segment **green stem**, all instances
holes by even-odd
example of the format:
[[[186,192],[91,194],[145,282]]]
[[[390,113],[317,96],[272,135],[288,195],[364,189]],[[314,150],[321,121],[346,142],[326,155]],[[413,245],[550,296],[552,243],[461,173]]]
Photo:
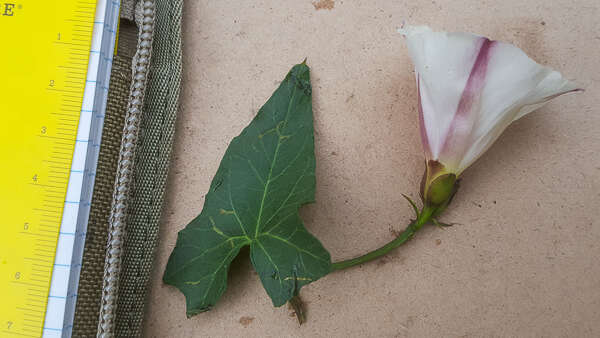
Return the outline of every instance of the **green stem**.
[[[409,241],[420,228],[431,220],[434,209],[432,208],[425,207],[418,216],[416,220],[412,221],[400,235],[390,242],[380,248],[358,257],[351,259],[333,263],[332,266],[332,271],[341,270],[373,260],[385,255],[394,249]]]

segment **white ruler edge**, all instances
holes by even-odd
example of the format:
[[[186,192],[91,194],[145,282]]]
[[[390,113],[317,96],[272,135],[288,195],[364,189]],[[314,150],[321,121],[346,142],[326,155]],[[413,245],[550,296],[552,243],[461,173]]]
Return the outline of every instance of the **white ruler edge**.
[[[81,265],[98,158],[107,99],[119,14],[120,1],[112,0],[98,0],[97,2],[92,40],[82,106],[65,202],[63,212],[44,324],[43,337],[71,337]]]

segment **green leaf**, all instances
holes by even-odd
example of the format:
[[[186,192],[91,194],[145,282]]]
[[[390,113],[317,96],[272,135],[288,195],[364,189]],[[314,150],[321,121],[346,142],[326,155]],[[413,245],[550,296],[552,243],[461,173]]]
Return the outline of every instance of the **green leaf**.
[[[299,206],[314,201],[315,182],[314,134],[309,69],[304,63],[293,67],[279,87],[241,134],[232,140],[223,158],[206,196],[202,213],[179,232],[176,246],[169,259],[163,279],[165,283],[176,286],[186,295],[188,317],[209,310],[218,300],[226,288],[228,268],[243,246],[249,245],[251,260],[274,306],[281,306],[298,293],[301,287],[327,274],[331,269],[330,255],[317,239],[306,230],[298,213]]]

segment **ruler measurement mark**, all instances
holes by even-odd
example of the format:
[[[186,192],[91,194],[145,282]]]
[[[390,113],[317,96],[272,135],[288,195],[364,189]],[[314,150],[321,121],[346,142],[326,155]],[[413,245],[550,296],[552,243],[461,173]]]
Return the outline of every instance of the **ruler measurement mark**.
[[[60,230],[57,226],[56,228],[47,230],[45,229],[38,229],[38,233],[40,233],[40,237],[49,238],[53,239],[56,241],[58,241],[59,230]],[[44,261],[45,263],[49,263],[45,260]]]
[[[35,243],[36,246],[41,247],[49,247],[54,248],[54,245],[50,245],[49,243],[53,242],[49,240],[38,240],[37,243]],[[55,243],[55,240],[54,241]]]
[[[32,283],[20,281],[11,281],[11,283],[16,284],[21,286],[25,286],[37,288],[40,288],[45,291],[46,289],[43,285],[39,285],[35,283]]]
[[[53,172],[58,172],[62,173],[66,171],[67,172],[69,171],[70,167],[65,167],[53,165],[51,165],[48,167],[54,170]],[[56,191],[53,193],[62,193],[62,191]]]
[[[71,128],[71,130],[76,131],[78,127],[78,123],[76,122],[72,122],[69,120],[60,120],[59,122],[61,126],[66,126]],[[68,149],[63,142],[59,144],[58,143],[53,146],[57,149]]]
[[[39,267],[48,268],[48,267],[47,265],[43,265],[35,263],[34,263],[31,265]]]
[[[52,115],[65,116],[72,117],[77,116],[79,116],[74,113],[78,113],[81,111],[80,110],[76,111],[67,111],[73,113],[65,113],[65,111],[64,111],[61,113],[55,112],[51,113]]]
[[[82,79],[77,79],[79,80],[66,80],[63,82],[68,83],[82,84],[85,82],[80,80]],[[80,103],[76,100],[66,100],[62,99],[65,101],[75,102]]]
[[[42,326],[41,325],[31,324],[23,323],[23,327],[24,326],[32,328],[42,329]]]
[[[57,226],[59,225],[56,221],[52,220],[53,221],[45,220],[41,220],[39,223],[40,226]]]
[[[71,110],[76,109],[81,110],[81,106],[82,105],[78,104],[71,103],[65,100],[66,101],[61,104],[61,108],[65,109],[66,108],[72,108],[68,110]]]
[[[30,325],[34,325],[30,323],[37,323],[40,328],[43,325],[39,323],[38,322],[36,319],[28,318],[24,318],[25,323],[26,322],[30,322],[29,326]]]
[[[29,298],[30,297],[33,297],[38,299],[42,299],[40,300],[44,301],[47,299],[47,295],[46,297],[44,292],[44,294],[39,293],[41,294],[32,294],[28,293]]]
[[[77,123],[66,121],[59,121],[59,127],[65,130],[70,130],[73,132],[77,131],[78,125]],[[63,145],[59,147],[60,146],[55,145],[55,149],[65,149],[64,144]]]
[[[49,172],[47,173],[60,177],[68,177],[68,172],[64,172],[63,170],[57,170],[51,169],[47,171]],[[62,148],[57,147],[57,149],[69,149],[65,147],[60,147]],[[69,146],[71,146],[70,144]]]
[[[46,253],[55,253],[55,251],[56,251],[54,247],[51,247],[52,250],[48,250],[49,246],[46,247],[38,246],[36,250],[36,251]]]
[[[64,41],[53,41],[53,43],[62,45],[66,45],[82,47],[87,47],[87,44],[77,43],[68,42]],[[76,48],[72,48],[77,50],[79,50]]]
[[[56,129],[57,130],[65,131],[69,131],[72,133],[77,131],[77,130],[74,126],[73,128],[73,123],[71,123],[63,121],[58,121],[58,125]]]
[[[28,316],[32,318],[23,318],[23,321],[34,322],[39,322],[39,320],[40,316],[36,315],[32,315]],[[41,328],[41,325],[40,326]]]
[[[47,183],[56,184],[65,183],[63,182],[62,182],[56,179],[48,179],[47,181],[49,182]],[[55,156],[55,158],[58,158],[58,156]]]
[[[69,175],[69,170],[66,171],[61,169],[53,169],[51,168],[47,171],[51,174],[65,175]],[[56,192],[48,191],[46,193],[46,197],[51,198],[63,198],[62,195],[64,195],[60,192]]]
[[[85,53],[80,51],[76,51],[70,50],[67,59],[70,60],[69,63],[72,63],[72,61],[84,62],[89,63],[89,53]],[[84,34],[78,33],[74,33],[74,36],[81,37],[85,36]]]
[[[84,89],[84,85],[80,84],[74,85],[68,84],[66,84],[62,87],[70,89],[79,90],[83,91]]]
[[[29,318],[25,318],[22,320],[32,322],[36,322],[39,320]],[[41,328],[41,325],[40,326]]]
[[[73,132],[76,132],[77,130],[77,124],[74,122],[67,121],[63,121],[59,120],[58,122],[59,128],[58,126],[58,130],[69,130]]]
[[[44,301],[36,300],[38,301],[31,300],[29,300],[25,302],[24,305],[33,307],[37,307],[36,308],[45,303]]]
[[[87,15],[86,16],[86,17],[90,15],[90,14],[94,14],[93,12],[89,10],[89,7],[79,6],[78,5],[74,11],[75,13],[79,13]]]
[[[59,227],[61,220],[55,216],[51,216],[44,215],[40,216],[40,227],[42,226],[41,222],[50,222],[56,226],[57,227]],[[39,229],[39,231],[46,231],[43,229]],[[48,227],[48,225],[43,225],[43,227]]]
[[[75,141],[76,138],[70,138],[60,137],[44,135],[38,135],[38,137],[45,138],[53,139],[64,140]]]
[[[63,208],[61,207],[65,204],[59,202],[57,203],[46,203],[42,204],[43,206],[53,208],[53,207],[58,208]]]
[[[77,14],[73,15],[73,17],[80,18],[84,18],[88,17],[88,14],[90,13],[79,13],[81,14]]]
[[[47,274],[51,274],[52,272],[52,268],[50,267],[44,267],[44,269],[38,268],[32,268],[32,273]]]
[[[93,31],[87,27],[79,26],[75,26],[81,28],[74,28],[73,31],[74,33],[72,34],[81,34],[79,35],[88,34],[86,35],[92,34]]]
[[[51,91],[61,92],[72,93],[79,93],[79,91],[71,90],[62,89],[54,88],[46,88],[46,90]]]
[[[56,213],[54,212],[49,212],[39,211],[34,212],[40,216],[41,221],[50,221],[54,222],[55,221],[59,221],[60,215],[56,215]]]
[[[78,121],[76,121],[70,118],[62,118],[60,117],[56,119],[59,120],[62,126],[63,125],[72,125],[76,127],[78,125]]]
[[[56,233],[57,229],[58,231],[59,226],[58,224],[56,225],[51,225],[53,226],[45,225],[40,225],[40,227],[53,229],[52,233]],[[40,231],[45,231],[47,230],[40,229]]]
[[[47,175],[47,177],[49,177],[57,179],[68,180],[68,175]],[[58,196],[57,196],[53,198],[58,198]]]
[[[32,236],[39,236],[48,237],[50,236],[42,234],[29,232],[25,231],[23,231],[18,233],[23,234],[24,234]]]
[[[48,240],[50,239],[46,240],[38,239],[38,241],[46,242],[48,243],[52,243],[47,247],[55,248],[56,241],[55,239],[53,240]],[[37,271],[43,271],[38,269],[39,270],[34,270]]]
[[[41,299],[42,301],[46,301],[48,298],[45,292],[43,293],[37,293],[35,294],[27,292],[27,297],[32,297],[37,299]]]
[[[65,78],[70,79],[77,79],[82,80],[85,79],[85,77],[82,79],[81,74],[83,73],[81,72],[75,72],[71,70],[66,70],[64,71],[65,75]],[[77,96],[66,96],[72,98]]]
[[[51,226],[58,227],[60,225],[58,221],[52,220],[41,220],[38,225],[40,226],[47,227]]]
[[[17,307],[17,309],[24,311],[39,313],[43,313],[42,314],[46,311],[42,311],[35,309],[37,308],[31,308]]]
[[[73,125],[77,126],[79,121],[77,120],[75,120],[67,114],[66,114],[64,115],[63,115],[56,117],[57,121],[62,125]],[[64,117],[65,116],[67,117]]]
[[[62,211],[58,210],[46,209],[37,208],[33,208],[33,210],[42,212],[47,213],[53,214],[55,213],[59,213]]]
[[[80,22],[89,24],[89,21],[88,20],[74,19],[71,18],[64,21],[76,22]]]
[[[72,40],[75,41],[84,41],[87,39],[81,38],[77,38],[73,37]]]
[[[72,155],[72,152],[56,151],[52,151],[52,153],[56,154],[71,155]],[[58,129],[65,130],[70,130],[67,128],[60,128]]]
[[[89,14],[87,15],[91,14],[91,11],[87,9],[83,8],[81,9],[79,9],[75,10],[76,13]]]
[[[29,337],[38,337],[38,335],[24,334],[25,333],[16,332],[5,330],[1,331],[7,334],[22,336]]]
[[[51,261],[43,259],[34,258],[30,257],[26,257],[22,259],[28,260],[42,262],[47,263],[51,263]]]
[[[70,168],[66,167],[53,165],[49,166],[49,167],[57,169],[64,169],[68,170]],[[57,161],[49,160],[44,160],[43,162],[56,164],[60,164],[63,162]]]
[[[86,75],[85,74],[84,72],[78,72],[69,70],[64,72],[68,75],[71,74],[74,74],[70,76],[73,76],[75,75],[78,76]],[[74,96],[66,96],[65,94],[65,97],[76,97]],[[68,76],[66,76],[68,77],[70,77]]]
[[[51,183],[67,183],[68,179],[66,178],[60,177],[62,178],[53,178],[48,181]],[[46,203],[59,203],[63,200],[58,198],[54,195],[51,195],[54,196],[54,200],[43,201]],[[51,196],[47,196],[50,197],[52,197]],[[49,175],[48,177],[50,177]]]
[[[57,132],[56,133],[56,134],[63,135],[72,135],[72,133]],[[71,139],[74,141],[75,141],[75,139]]]

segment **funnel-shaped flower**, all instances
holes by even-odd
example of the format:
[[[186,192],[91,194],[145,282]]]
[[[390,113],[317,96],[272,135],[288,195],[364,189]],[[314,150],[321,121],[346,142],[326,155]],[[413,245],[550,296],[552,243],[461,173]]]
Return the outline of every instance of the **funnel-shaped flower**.
[[[401,29],[401,33],[406,36],[409,52],[415,66],[419,98],[419,111],[422,140],[427,160],[440,161],[445,171],[459,175],[491,146],[510,123],[538,108],[554,97],[578,89],[573,83],[563,78],[560,73],[549,68],[539,65],[518,48],[510,44],[467,33],[434,32],[430,28],[421,26]]]
[[[510,44],[467,33],[434,32],[427,26],[401,28],[400,33],[406,36],[409,52],[415,66],[417,84],[419,95],[419,113],[421,134],[427,165],[421,193],[426,201],[434,189],[451,193],[455,179],[490,147],[510,123],[538,108],[554,97],[578,89],[573,83],[563,78],[560,73],[549,68],[539,65],[518,48]],[[435,180],[446,182],[436,189]],[[446,200],[445,196],[437,196],[437,200]]]

